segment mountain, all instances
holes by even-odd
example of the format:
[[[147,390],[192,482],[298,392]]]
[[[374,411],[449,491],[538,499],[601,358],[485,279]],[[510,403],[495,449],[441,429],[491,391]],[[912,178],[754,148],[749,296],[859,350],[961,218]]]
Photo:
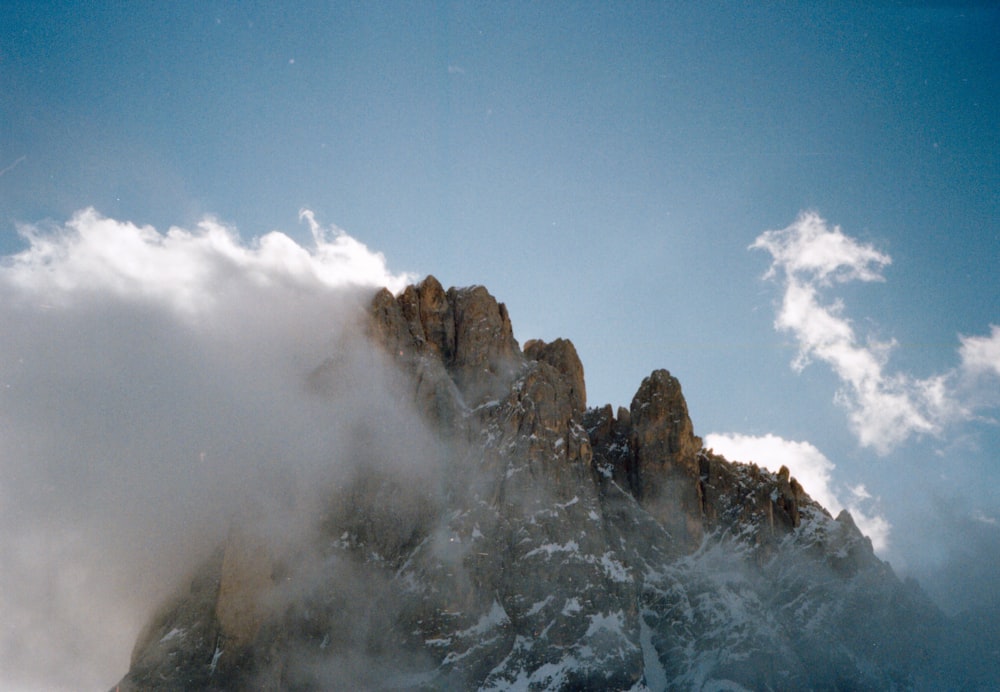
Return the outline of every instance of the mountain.
[[[332,411],[342,404],[344,391],[376,387],[373,376],[388,379],[396,398],[351,419],[344,432],[350,464],[321,489],[319,502],[276,501],[277,508],[256,506],[234,520],[227,540],[151,618],[135,645],[129,670],[115,690],[186,689],[308,690],[312,689],[877,690],[933,688],[962,674],[985,645],[940,612],[913,582],[900,581],[845,511],[833,518],[788,472],[728,460],[703,447],[693,428],[679,381],[662,369],[642,381],[629,409],[587,408],[583,365],[570,341],[516,343],[506,308],[481,287],[444,289],[432,276],[395,296],[383,289],[370,301],[361,347],[334,352],[303,379],[303,396],[328,397]],[[953,687],[986,688],[989,666],[980,665]],[[957,655],[941,642],[962,631],[963,652]],[[378,366],[359,370],[358,359]]]

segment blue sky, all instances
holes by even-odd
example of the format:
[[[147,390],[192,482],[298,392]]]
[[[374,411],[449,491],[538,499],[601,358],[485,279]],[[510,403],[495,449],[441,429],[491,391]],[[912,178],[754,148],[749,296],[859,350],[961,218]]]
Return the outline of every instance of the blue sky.
[[[589,404],[626,405],[649,371],[664,366],[682,380],[698,434],[767,444],[776,459],[806,455],[800,476],[828,484],[826,496],[881,526],[880,553],[903,573],[918,575],[941,603],[955,609],[985,598],[1000,602],[997,586],[965,561],[978,554],[1000,555],[998,396],[1000,295],[995,277],[1000,241],[1000,11],[986,3],[297,3],[281,10],[268,3],[42,3],[13,1],[0,8],[0,250],[8,255],[25,249],[18,225],[61,226],[85,207],[123,223],[193,229],[207,215],[237,229],[246,242],[277,228],[306,247],[313,241],[305,207],[323,228],[337,226],[385,258],[389,272],[436,275],[446,285],[484,284],[510,309],[517,339],[568,337],[576,344],[586,368]],[[805,345],[814,328],[782,311],[790,287],[815,291],[808,310],[851,333],[827,351]],[[865,438],[862,423],[887,407],[914,405],[928,425],[893,422],[896,438]],[[796,264],[810,247],[824,247],[832,275]],[[876,372],[855,381],[847,361],[866,357]],[[945,397],[935,409],[918,392],[937,382]],[[805,247],[803,219],[813,219],[818,246]],[[829,255],[829,240],[839,237],[849,253]],[[864,387],[886,397],[865,409]]]

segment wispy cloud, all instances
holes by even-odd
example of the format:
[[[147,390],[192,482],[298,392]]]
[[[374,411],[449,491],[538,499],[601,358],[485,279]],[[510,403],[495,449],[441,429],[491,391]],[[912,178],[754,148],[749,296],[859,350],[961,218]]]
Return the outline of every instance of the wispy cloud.
[[[888,370],[888,359],[897,342],[859,338],[852,321],[844,315],[844,304],[840,299],[823,297],[836,285],[851,281],[884,281],[881,270],[892,262],[889,256],[844,234],[839,226],[831,226],[815,212],[804,212],[786,229],[766,231],[749,247],[769,251],[773,261],[764,278],[782,282],[784,290],[774,327],[793,334],[799,346],[792,366],[799,371],[815,360],[827,364],[842,382],[834,399],[846,409],[851,428],[861,444],[884,455],[916,434],[940,435],[948,424],[973,417],[969,404],[959,395],[957,383],[960,373],[953,369],[924,379]],[[961,337],[961,368],[966,375],[1000,374],[1000,329],[994,326],[990,337]]]
[[[847,508],[860,530],[871,539],[876,551],[882,553],[888,548],[891,526],[887,519],[877,511],[878,499],[871,496],[863,485],[849,486],[838,485],[832,478],[836,466],[818,448],[806,441],[793,441],[771,434],[756,436],[731,433],[711,433],[704,438],[706,446],[732,460],[748,462],[752,461],[773,471],[785,466],[802,485],[808,494],[834,515]]]
[[[980,510],[973,512],[972,518],[976,521],[991,526],[996,526],[1000,525],[1000,521],[996,517],[987,515]]]
[[[759,236],[751,247],[768,250],[772,255],[774,261],[765,278],[774,278],[780,269],[792,276],[808,277],[812,281],[827,285],[833,282],[844,282],[853,280],[872,281],[884,281],[879,269],[891,263],[891,258],[870,246],[860,244],[844,234],[838,226],[830,228],[825,221],[814,212],[806,212],[801,214],[792,225],[785,229],[768,231]]]
[[[22,155],[13,161],[13,162],[2,169],[0,169],[0,177],[1,177],[16,168],[21,163],[26,160],[26,156]]]
[[[960,336],[961,345],[959,351],[961,359],[961,366],[963,371],[972,375],[988,374],[1000,376],[1000,326],[991,325],[991,332],[989,336]]]

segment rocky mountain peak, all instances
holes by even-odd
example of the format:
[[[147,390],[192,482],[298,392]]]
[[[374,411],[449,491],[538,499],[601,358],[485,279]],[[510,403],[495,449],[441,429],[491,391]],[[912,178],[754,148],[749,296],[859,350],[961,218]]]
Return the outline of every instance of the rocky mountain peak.
[[[569,388],[567,394],[572,411],[578,419],[582,416],[586,408],[586,390],[583,365],[571,341],[559,338],[550,343],[537,339],[526,342],[524,349],[524,356],[531,360],[547,363],[555,368],[563,377]]]
[[[306,521],[310,528],[290,549],[236,526],[227,542],[150,621],[119,689],[586,689],[619,690],[710,689],[908,689],[926,674],[919,644],[941,615],[896,578],[845,512],[834,520],[788,473],[730,461],[704,448],[693,427],[679,381],[664,369],[645,377],[629,408],[587,407],[583,365],[569,340],[516,342],[506,308],[482,287],[445,289],[431,276],[396,295],[384,289],[373,297],[366,319],[366,338],[403,382],[396,406],[411,405],[418,419],[383,417],[349,427],[357,457],[353,474],[341,474]],[[343,378],[345,359],[332,355],[313,375],[324,382]],[[381,438],[399,436],[399,420],[414,438],[392,447]],[[421,456],[420,463],[401,463],[392,455]]]
[[[658,369],[644,379],[631,403],[630,416],[632,427],[632,440],[640,465],[653,463],[691,470],[697,469],[696,457],[702,446],[701,438],[695,436],[679,381],[666,370]]]
[[[468,404],[474,405],[503,392],[521,357],[521,351],[515,339],[506,306],[499,302],[482,286],[444,290],[435,277],[429,276],[416,286],[409,286],[397,298],[384,289],[376,295],[371,308],[370,333],[386,350],[399,356],[420,356],[431,357],[445,368]]]

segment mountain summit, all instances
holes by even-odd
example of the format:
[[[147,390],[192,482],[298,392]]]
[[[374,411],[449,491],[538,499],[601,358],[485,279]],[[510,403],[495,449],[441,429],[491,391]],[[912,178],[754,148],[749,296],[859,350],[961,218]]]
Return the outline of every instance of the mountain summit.
[[[846,511],[833,518],[787,471],[729,461],[705,448],[694,432],[679,381],[664,369],[645,377],[628,409],[587,408],[583,366],[568,340],[516,342],[506,308],[481,287],[444,289],[432,276],[396,295],[382,289],[370,302],[358,344],[344,343],[303,375],[303,396],[327,398],[333,416],[347,416],[342,433],[349,460],[331,459],[330,483],[306,503],[291,491],[234,519],[228,539],[151,619],[134,647],[130,669],[116,689],[437,689],[625,690],[908,689],[932,685],[942,672],[938,639],[950,624],[913,583],[903,582],[879,559]],[[354,410],[348,392],[378,388],[394,393],[383,405]]]

